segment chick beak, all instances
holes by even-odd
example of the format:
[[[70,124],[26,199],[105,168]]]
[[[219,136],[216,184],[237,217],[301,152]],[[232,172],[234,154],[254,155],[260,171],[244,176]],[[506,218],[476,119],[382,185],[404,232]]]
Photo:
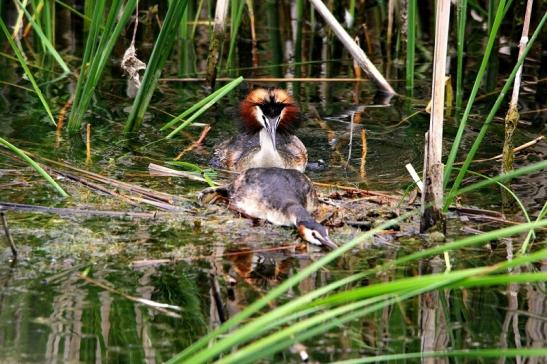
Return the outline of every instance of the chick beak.
[[[338,245],[331,240],[330,239],[328,236],[323,236],[319,238],[319,239],[324,246],[328,249],[330,250],[334,250],[338,248]]]
[[[276,147],[276,131],[279,124],[280,119],[279,115],[275,117],[271,117],[273,118],[268,117],[268,123],[266,124],[266,128],[272,142],[272,144],[275,151]]]

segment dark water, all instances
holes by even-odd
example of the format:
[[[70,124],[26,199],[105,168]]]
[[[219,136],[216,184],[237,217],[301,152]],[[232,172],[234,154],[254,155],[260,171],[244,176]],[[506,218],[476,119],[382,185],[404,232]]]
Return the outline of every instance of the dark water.
[[[114,178],[178,196],[181,212],[151,219],[94,217],[16,212],[7,212],[10,231],[20,250],[20,258],[13,263],[8,248],[2,250],[0,272],[0,361],[6,363],[81,362],[132,363],[165,361],[220,324],[220,311],[227,319],[324,253],[294,249],[298,240],[292,230],[269,225],[257,226],[226,211],[223,206],[198,207],[195,194],[206,185],[172,177],[150,177],[147,167],[150,162],[161,164],[177,155],[200,135],[201,127],[190,127],[173,141],[162,141],[158,127],[179,113],[206,94],[200,83],[161,83],[162,93],[156,95],[141,133],[125,137],[121,132],[131,101],[125,95],[125,83],[115,79],[102,84],[87,120],[92,123],[92,161],[85,163],[84,135],[71,138],[64,134],[59,142],[54,129],[48,124],[38,100],[29,92],[4,85],[0,88],[1,136],[27,151]],[[545,287],[543,283],[460,290],[442,290],[400,303],[303,343],[314,361],[325,362],[370,355],[435,350],[510,347],[547,347]],[[386,101],[376,99],[369,82],[362,82],[355,101],[355,83],[327,82],[302,84],[296,97],[305,116],[303,126],[297,133],[308,148],[310,160],[324,160],[327,169],[309,173],[312,180],[397,193],[412,183],[403,165],[410,162],[420,171],[423,158],[423,136],[428,127],[429,115],[422,111],[429,97],[428,81],[419,81],[413,99],[398,96]],[[86,209],[150,212],[158,209],[142,204],[135,205],[91,190],[64,178],[58,181],[72,196],[64,201],[30,169],[1,150],[0,159],[0,202]],[[285,301],[337,279],[421,249],[423,236],[407,236],[402,238],[370,241],[350,256],[307,278],[281,299]],[[214,126],[203,145],[186,154],[184,160],[205,166],[214,144],[233,134],[238,101],[252,84],[246,84],[198,120]],[[522,241],[506,239],[483,247],[462,250],[452,255],[453,269],[492,264],[507,259]],[[547,183],[543,172],[516,179],[511,186],[534,218],[544,204]],[[362,284],[445,270],[436,258],[391,271]],[[502,202],[498,188],[494,187],[462,197],[462,204],[499,211]],[[488,222],[467,222],[451,214],[450,238],[466,235],[472,229],[488,230],[497,225]],[[488,139],[477,158],[499,154],[503,140],[503,124],[497,121],[491,128]],[[131,300],[119,293],[182,307],[179,318],[174,318]],[[63,106],[71,86],[65,81],[47,86],[46,94],[53,104]],[[468,150],[480,128],[488,102],[472,118],[462,148]],[[518,167],[545,158],[545,141],[516,157]],[[544,131],[543,126],[523,126],[515,137],[515,146],[529,141]],[[359,234],[359,229],[333,228],[330,236],[341,243]],[[300,362],[297,355],[286,351],[269,358],[268,362]],[[446,122],[446,153],[458,125],[451,115]],[[2,78],[15,83],[14,64],[3,60]],[[497,161],[478,165],[476,170],[489,175],[498,173]],[[533,95],[524,93],[522,100],[525,111],[535,109]],[[367,152],[366,165],[362,169],[362,128],[366,131]],[[508,220],[523,221],[517,209],[505,210]],[[350,122],[356,110],[361,113],[361,121]],[[546,363],[545,358],[535,358],[528,363]],[[397,89],[404,93],[403,83],[393,81]],[[89,269],[90,282],[79,275]],[[296,84],[278,84],[294,91]],[[418,77],[425,80],[430,76],[426,71]],[[349,68],[349,60],[339,64]],[[545,269],[545,263],[533,269]]]

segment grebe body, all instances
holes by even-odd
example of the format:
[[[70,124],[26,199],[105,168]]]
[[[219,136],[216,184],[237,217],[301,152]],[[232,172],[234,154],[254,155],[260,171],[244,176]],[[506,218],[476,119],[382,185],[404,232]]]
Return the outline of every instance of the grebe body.
[[[273,224],[285,226],[295,226],[303,239],[315,245],[321,245],[333,250],[338,246],[329,239],[327,230],[315,221],[311,215],[317,205],[317,196],[312,183],[309,178],[297,170],[278,168],[251,168],[238,175],[230,185],[225,188],[229,202],[229,207],[248,216],[266,220]]]

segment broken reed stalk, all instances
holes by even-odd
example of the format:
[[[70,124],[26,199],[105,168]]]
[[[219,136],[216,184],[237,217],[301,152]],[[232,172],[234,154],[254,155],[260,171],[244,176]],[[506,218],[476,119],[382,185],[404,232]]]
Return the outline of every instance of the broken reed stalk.
[[[210,42],[209,49],[209,54],[207,62],[207,71],[206,76],[207,82],[213,90],[215,85],[217,72],[217,67],[223,42],[225,37],[225,27],[229,2],[228,0],[217,0],[216,5],[213,32]]]
[[[505,173],[513,169],[513,135],[520,117],[518,111],[518,102],[522,71],[523,65],[520,65],[516,74],[514,83],[512,96],[509,104],[509,108],[505,118],[505,136],[503,148],[502,173]],[[528,0],[527,2],[521,38],[519,44],[519,57],[522,56],[527,44],[530,24],[531,13],[533,4],[533,0]]]
[[[365,72],[369,78],[371,78],[381,91],[388,94],[395,94],[395,92],[388,82],[369,59],[363,50],[357,46],[353,39],[336,19],[321,0],[309,0],[317,11],[331,27],[336,35]]]
[[[367,175],[365,170],[367,151],[368,151],[367,146],[366,132],[364,128],[362,128],[361,131],[361,147],[362,151],[360,167],[360,177],[363,178]]]
[[[429,130],[429,136],[427,142],[427,162],[424,163],[426,174],[424,181],[425,185],[425,192],[422,198],[422,214],[420,228],[421,232],[425,232],[428,229],[434,226],[441,227],[441,231],[444,231],[444,221],[442,213],[443,201],[443,179],[442,146],[444,107],[446,63],[449,30],[450,8],[450,0],[437,0],[436,12],[435,49],[433,71],[432,100],[432,107]]]
[[[9,230],[8,224],[5,212],[4,211],[0,211],[0,216],[4,230],[5,234],[13,256],[15,260],[18,256],[18,252],[15,243]]]
[[[255,23],[254,4],[254,0],[246,0],[246,3],[248,11],[250,23],[251,37],[252,53],[252,57],[253,75],[255,70],[258,66],[258,58],[257,39]],[[301,0],[296,0],[299,1]]]

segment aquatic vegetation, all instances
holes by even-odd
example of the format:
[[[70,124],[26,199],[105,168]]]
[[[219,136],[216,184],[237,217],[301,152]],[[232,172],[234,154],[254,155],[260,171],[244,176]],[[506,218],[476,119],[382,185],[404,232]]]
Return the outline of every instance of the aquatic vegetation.
[[[106,7],[107,1],[103,0],[94,1],[94,6],[92,11],[93,15],[87,37],[79,75],[72,106],[67,127],[69,131],[74,132],[79,131],[84,115],[88,110],[89,105],[106,66],[109,60],[111,52],[117,41],[119,36],[127,23],[136,6],[137,0],[115,0],[111,2],[109,8]],[[105,9],[109,9],[105,20],[104,15]]]
[[[434,2],[365,2],[360,1],[146,0],[15,0],[0,2],[0,32],[6,46],[0,51],[0,107],[3,119],[0,134],[0,212],[5,233],[18,244],[18,262],[8,252],[1,267],[0,361],[156,362],[295,362],[308,356],[318,362],[356,363],[441,358],[456,362],[547,356],[543,337],[532,336],[527,329],[541,321],[547,275],[538,268],[546,258],[547,204],[544,200],[544,96],[546,61],[537,38],[543,33],[547,16],[534,8],[528,18],[533,35],[517,57],[526,3],[506,0],[452,2],[447,44],[449,64],[445,92],[449,93],[455,79],[455,98],[446,97],[443,137],[444,180],[441,187],[448,230],[417,234],[419,193],[403,166],[408,163],[421,170],[434,58],[435,10]],[[305,248],[292,230],[242,218],[221,204],[199,205],[196,196],[201,189],[229,182],[234,175],[206,167],[214,145],[233,136],[238,100],[253,88],[271,86],[287,89],[302,109],[304,127],[294,132],[306,146],[313,169],[306,172],[317,188],[322,203],[313,219],[324,224],[340,247],[329,254]],[[515,102],[525,123],[511,135],[520,146],[512,172],[498,172],[504,126],[499,123],[507,95],[523,63],[525,86]],[[129,89],[142,64],[127,78],[120,67],[129,44],[131,60],[138,56],[146,65],[140,88]],[[357,60],[362,52],[390,87],[371,82]],[[212,43],[217,10],[223,35]],[[387,97],[378,91],[392,88],[400,94]],[[62,129],[67,111],[69,137]],[[441,337],[442,345],[432,345],[431,337]],[[36,170],[47,182],[36,183]]]
[[[132,106],[131,111],[125,125],[125,132],[133,132],[138,131],[143,121],[145,112],[148,107],[164,65],[170,52],[177,35],[177,29],[187,8],[187,0],[172,0],[164,20],[153,50],[147,65],[143,79]]]
[[[49,174],[39,165],[33,160],[22,150],[18,148],[3,138],[0,137],[0,144],[7,148],[27,163],[34,169],[52,186],[64,197],[68,197],[69,196]]]

